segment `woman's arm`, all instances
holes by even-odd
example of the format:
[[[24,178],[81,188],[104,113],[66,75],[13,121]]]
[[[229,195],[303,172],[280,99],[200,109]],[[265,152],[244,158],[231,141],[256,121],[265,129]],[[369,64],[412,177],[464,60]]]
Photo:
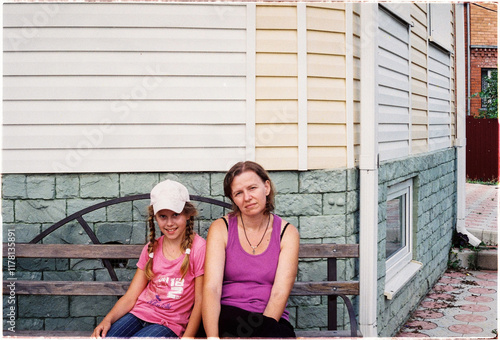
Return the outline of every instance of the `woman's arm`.
[[[195,278],[195,299],[193,309],[190,316],[187,326],[182,338],[194,338],[199,328],[201,320],[201,308],[202,304],[203,288],[204,276],[202,275]]]
[[[275,279],[271,292],[270,298],[264,311],[264,315],[279,321],[284,311],[290,293],[296,278],[298,265],[299,242],[300,238],[298,231],[293,225],[288,225],[281,241],[281,247]]]
[[[131,310],[134,306],[139,296],[146,287],[148,280],[144,271],[138,268],[127,291],[124,296],[119,299],[111,310],[94,330],[91,336],[93,338],[98,338],[105,337],[112,324]]]
[[[205,260],[205,268],[202,309],[203,324],[206,332],[207,337],[219,337],[219,333],[218,324],[220,312],[220,303],[225,263],[225,250],[227,242],[227,229],[225,223],[221,218],[212,223],[209,229],[207,237],[207,248]]]

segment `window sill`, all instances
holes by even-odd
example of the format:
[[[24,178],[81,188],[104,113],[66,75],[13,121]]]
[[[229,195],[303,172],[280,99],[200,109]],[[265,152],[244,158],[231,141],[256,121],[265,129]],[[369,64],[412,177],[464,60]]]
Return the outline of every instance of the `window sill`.
[[[423,264],[417,261],[413,260],[403,268],[395,275],[391,279],[386,281],[384,294],[388,300],[392,300],[395,295],[415,276],[418,271],[422,268]]]

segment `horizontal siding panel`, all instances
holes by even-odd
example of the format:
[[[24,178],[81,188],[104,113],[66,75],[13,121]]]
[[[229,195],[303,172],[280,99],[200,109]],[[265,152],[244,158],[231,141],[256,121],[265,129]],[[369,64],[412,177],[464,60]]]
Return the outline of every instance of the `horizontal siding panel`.
[[[347,166],[347,149],[344,147],[308,147],[308,165],[309,169],[318,169],[339,168],[343,168]]]
[[[379,86],[379,104],[382,105],[394,106],[409,107],[409,93],[405,91],[397,90],[399,89],[388,88],[383,86]]]
[[[428,137],[428,133],[427,126],[425,125],[412,125],[412,138],[413,140],[420,139],[425,139]]]
[[[307,82],[307,91],[308,99],[315,100],[345,100],[345,95],[346,91],[345,86],[345,79],[321,78],[308,77]]]
[[[308,146],[345,146],[347,141],[346,132],[346,125],[324,124],[308,124],[307,131],[308,129]]]
[[[380,67],[378,70],[378,75],[379,85],[381,86],[393,88],[402,91],[409,91],[409,78],[407,74],[398,73],[386,68]]]
[[[414,49],[412,49],[411,52],[411,57],[412,63],[416,64],[425,69],[427,69],[427,56],[426,54],[421,52]]]
[[[22,28],[4,28],[4,38],[3,43],[4,51],[138,51],[142,52],[155,51],[162,51],[166,52],[175,51],[191,51],[204,52],[208,51],[227,52],[246,52],[246,30],[190,29],[162,28],[82,28],[68,27],[66,28],[38,28],[34,37],[27,39],[23,37]]]
[[[428,122],[427,111],[423,110],[419,110],[414,108],[412,110],[412,126],[416,126],[423,125],[427,126]]]
[[[451,138],[449,137],[443,137],[439,138],[434,138],[429,140],[429,151],[442,149],[446,148],[449,148],[451,145]]]
[[[298,63],[297,54],[291,54],[283,53],[279,54],[271,53],[256,53],[256,76],[297,76],[298,70]]]
[[[306,24],[307,22],[307,29],[314,30],[326,31],[335,32],[345,32],[345,15],[343,10],[335,10],[323,8],[317,8],[309,6],[307,8]]]
[[[413,79],[412,80],[412,85],[411,90],[412,94],[419,95],[423,97],[427,96],[427,84],[428,83]]]
[[[407,141],[400,141],[398,142],[383,143],[383,142],[379,143],[379,152],[381,161],[386,160],[404,157],[408,156],[409,142]]]
[[[298,95],[298,82],[297,78],[293,77],[256,77],[256,100],[266,99],[287,100],[293,99],[297,99]]]
[[[385,10],[378,10],[379,15],[378,22],[380,29],[384,30],[384,31],[389,33],[393,36],[406,42],[408,35],[408,27],[406,24],[402,24],[399,20],[395,20],[394,17]]]
[[[446,124],[446,125],[451,123],[450,115],[449,113],[437,112],[430,111],[429,114],[429,124],[434,125],[442,125]]]
[[[146,122],[152,124],[245,124],[246,106],[245,101],[146,101],[133,103],[128,101],[3,101],[3,125],[21,124],[29,123],[31,125],[47,124],[52,125],[77,124],[142,124]]]
[[[322,101],[308,100],[307,107],[307,115],[308,123],[325,124],[333,123],[342,124],[346,123],[346,106],[345,102],[341,101]]]
[[[109,100],[132,99],[144,100],[161,99],[194,99],[198,100],[209,99],[244,99],[246,95],[246,81],[244,77],[161,77],[155,76],[149,77],[115,77],[111,76],[79,77],[75,76],[53,77],[27,77],[4,77],[4,100]]]
[[[39,27],[69,27],[73,26],[88,27],[166,27],[229,28],[245,28],[246,16],[246,6],[242,5],[214,4],[171,4],[167,6],[151,3],[124,3],[120,4],[114,3],[58,3],[32,4],[12,3],[3,5],[4,17],[3,23],[5,27],[24,27],[29,19]]]
[[[297,124],[256,124],[256,129],[255,133],[256,139],[256,147],[283,147],[298,146],[298,128]]]
[[[255,105],[256,109],[256,118],[256,123],[297,123],[298,119],[298,102],[295,100],[281,100],[277,101],[271,100],[257,100]]]
[[[448,113],[450,109],[450,105],[449,101],[432,98],[429,98],[429,105],[428,107],[430,112],[435,111]]]
[[[256,29],[291,29],[293,30],[297,28],[297,11],[296,6],[262,6],[258,4],[256,7]]]
[[[65,125],[61,126],[45,125],[31,126],[33,125],[11,126],[5,127],[3,133],[3,146],[6,150],[39,149],[49,149],[100,148],[108,149],[113,148],[117,149],[126,148],[157,148],[228,147],[245,144],[245,125],[176,125],[144,124],[142,125]]]
[[[449,89],[436,86],[432,84],[429,84],[429,98],[430,103],[432,98],[433,99],[448,102],[450,101],[451,97],[449,90]]]
[[[119,172],[156,172],[179,171],[193,172],[206,171],[227,171],[227,168],[239,160],[244,160],[245,148],[215,148],[209,149],[205,148],[139,149],[103,149],[81,150],[3,150],[2,169],[4,173],[51,173],[55,172],[74,173]],[[146,170],[144,164],[147,164]]]
[[[449,125],[433,125],[429,127],[429,138],[433,138],[434,139],[444,137],[449,137],[450,133],[450,129]]]
[[[404,58],[384,49],[378,49],[378,60],[379,66],[383,67],[398,73],[407,74],[409,65],[408,58]]]
[[[434,86],[441,88],[448,90],[447,91],[448,93],[450,86],[450,81],[449,76],[438,73],[431,71],[429,71],[429,83]]]
[[[279,53],[297,53],[298,46],[297,45],[297,34],[296,30],[256,30],[256,52]]]
[[[416,154],[428,152],[428,146],[427,139],[414,139],[412,142],[411,151],[412,149],[412,154]]]
[[[386,142],[407,141],[409,140],[409,128],[408,124],[379,124],[378,140],[382,143]]]
[[[346,72],[346,62],[344,56],[313,54],[309,53],[307,56],[307,70],[308,76],[328,77],[337,78],[345,78]]]
[[[334,33],[315,31],[307,31],[307,52],[310,53],[326,54],[341,55],[345,55],[345,34],[341,33]]]
[[[280,170],[290,170],[292,169],[296,170],[298,167],[298,149],[295,147],[283,147],[279,148],[273,147],[268,148],[256,148],[256,162],[257,162],[267,169]],[[279,154],[279,157],[275,156]]]
[[[140,52],[21,52],[5,52],[3,56],[3,65],[4,75],[132,75],[189,75],[196,76],[225,75],[230,76],[239,75],[244,76],[246,72],[246,53],[204,53]]]
[[[427,103],[428,105],[427,97],[425,96],[419,95],[412,93],[411,99],[412,107],[413,109],[426,110],[427,110]]]

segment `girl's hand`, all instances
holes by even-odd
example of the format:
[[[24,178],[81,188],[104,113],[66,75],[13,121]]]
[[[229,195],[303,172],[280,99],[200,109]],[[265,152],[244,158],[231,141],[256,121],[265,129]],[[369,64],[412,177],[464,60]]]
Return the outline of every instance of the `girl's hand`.
[[[111,323],[105,319],[94,329],[94,331],[91,336],[91,338],[98,339],[106,337],[106,335],[111,326]]]

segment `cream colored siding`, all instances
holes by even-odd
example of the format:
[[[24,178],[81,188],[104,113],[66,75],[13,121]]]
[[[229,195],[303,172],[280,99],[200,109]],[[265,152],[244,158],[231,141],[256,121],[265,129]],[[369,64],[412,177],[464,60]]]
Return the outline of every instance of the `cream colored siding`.
[[[256,134],[256,161],[271,170],[282,169],[298,169],[298,66],[297,53],[298,49],[297,32],[297,6],[285,6],[263,5],[258,4],[256,8]]]
[[[355,3],[353,6],[353,20],[352,24],[353,28],[353,45],[352,49],[353,59],[353,103],[353,136],[354,164],[359,166],[360,148],[360,135],[361,131],[360,120],[360,103],[361,97],[360,93],[361,71],[360,57],[361,49],[361,37],[360,8],[361,4]]]
[[[307,119],[308,169],[344,167],[347,165],[347,146],[346,115],[351,113],[346,111],[346,56],[345,17],[344,4],[321,4],[308,4],[306,12],[307,16],[307,92],[308,105]]]
[[[232,163],[245,158],[247,114],[247,58],[246,5],[201,4],[77,3],[4,3],[4,41],[3,172],[85,172],[225,170]]]
[[[412,5],[411,16],[413,24],[410,37],[411,49],[411,73],[412,77],[411,84],[411,88],[412,96],[411,101],[412,105],[411,118],[412,127],[411,132],[412,141],[411,142],[411,153],[416,154],[428,151],[428,138],[427,97],[427,40],[428,36],[427,31],[427,18],[426,7],[419,6],[416,4]]]

